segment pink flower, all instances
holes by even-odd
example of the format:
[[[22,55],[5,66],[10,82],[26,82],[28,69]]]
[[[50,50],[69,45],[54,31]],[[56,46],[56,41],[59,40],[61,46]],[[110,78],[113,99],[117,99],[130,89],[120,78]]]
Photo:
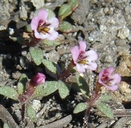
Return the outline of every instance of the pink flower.
[[[59,24],[59,23],[58,19],[54,17],[50,19],[47,19],[48,15],[48,12],[43,9],[42,9],[40,10],[39,10],[38,14],[32,19],[31,24],[31,28],[34,32],[35,37],[39,39],[44,39],[55,40],[58,36],[58,32],[55,31],[54,28],[57,28]]]
[[[36,89],[36,87],[40,84],[44,84],[45,82],[45,78],[46,78],[44,74],[40,73],[37,73],[36,76],[33,77],[29,83],[29,84],[26,89],[24,93],[23,94],[19,96],[19,101],[20,99],[21,103],[25,104],[24,103],[28,102],[28,99],[29,101],[31,97]]]
[[[121,80],[121,78],[119,74],[114,74],[113,71],[114,73],[114,68],[113,67],[109,67],[111,68],[103,69],[99,74],[99,78],[98,82],[99,84],[104,86],[110,90],[114,91],[118,89],[118,86]]]
[[[36,76],[33,77],[30,82],[34,85],[36,86],[40,84],[45,83],[45,79],[46,79],[45,75],[41,73],[37,73]]]
[[[96,52],[94,50],[90,50],[86,51],[86,42],[82,41],[79,42],[80,47],[76,46],[74,46],[71,50],[71,52],[74,65],[75,64],[77,71],[81,73],[85,72],[85,69],[94,70],[96,70],[97,66],[97,64],[93,61],[97,60],[98,56]]]

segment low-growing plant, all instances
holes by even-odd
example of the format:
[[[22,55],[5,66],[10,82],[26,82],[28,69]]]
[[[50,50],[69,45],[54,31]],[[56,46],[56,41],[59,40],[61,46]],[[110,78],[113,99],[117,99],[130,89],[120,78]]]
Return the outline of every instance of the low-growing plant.
[[[95,50],[88,48],[87,50],[87,45],[85,41],[79,41],[79,46],[74,46],[71,50],[72,59],[70,63],[67,68],[63,69],[58,69],[59,65],[48,60],[44,58],[43,50],[36,44],[54,45],[58,45],[61,43],[58,38],[59,34],[58,32],[68,33],[72,31],[73,27],[70,23],[63,20],[68,16],[79,6],[78,0],[68,0],[68,3],[61,6],[58,13],[58,18],[56,18],[54,12],[48,9],[41,8],[40,10],[37,10],[36,14],[33,18],[30,25],[30,29],[28,29],[28,33],[32,39],[28,43],[30,47],[29,52],[32,58],[33,63],[37,66],[41,65],[47,69],[52,74],[55,76],[53,81],[49,81],[45,80],[46,78],[46,73],[42,73],[38,72],[29,82],[26,75],[22,74],[17,84],[17,89],[7,86],[0,87],[0,94],[12,99],[21,102],[22,112],[24,111],[24,114],[22,114],[22,118],[24,121],[25,111],[32,121],[36,121],[36,114],[35,110],[31,107],[30,102],[33,99],[40,97],[45,97],[57,91],[62,99],[65,99],[70,93],[70,89],[74,89],[82,93],[82,95],[86,98],[85,102],[81,102],[77,104],[77,105],[74,109],[74,114],[84,111],[86,111],[85,116],[87,123],[90,114],[90,110],[95,107],[96,108],[110,118],[113,119],[114,116],[110,106],[105,102],[113,98],[109,95],[100,93],[101,87],[103,86],[111,91],[116,91],[121,80],[121,78],[119,74],[114,73],[115,68],[110,67],[103,69],[98,73],[95,72],[98,67],[97,63],[98,55]],[[89,95],[89,88],[88,84],[83,74],[87,71],[91,71],[96,73],[95,74],[99,76],[96,78],[93,92],[90,92],[93,95]],[[76,82],[71,83],[66,81],[71,74],[75,74],[77,72],[76,78]]]

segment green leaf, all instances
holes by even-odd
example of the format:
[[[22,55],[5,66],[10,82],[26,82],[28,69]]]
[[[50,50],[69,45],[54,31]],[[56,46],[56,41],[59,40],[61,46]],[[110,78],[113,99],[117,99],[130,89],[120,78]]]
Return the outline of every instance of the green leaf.
[[[97,101],[101,102],[102,101],[108,101],[112,99],[112,96],[110,95],[104,94],[102,95],[101,95]]]
[[[62,32],[64,32],[68,33],[72,31],[73,27],[69,22],[68,22],[65,21],[61,22],[59,26],[59,30]]]
[[[0,94],[9,98],[13,99],[14,100],[18,100],[19,95],[18,94],[16,90],[12,87],[6,86],[2,86],[4,87],[0,87]]]
[[[89,91],[89,87],[86,81],[82,76],[78,75],[76,77],[78,86],[80,90],[82,93],[87,95],[88,97]]]
[[[45,8],[42,8],[48,12],[48,17],[46,18],[51,19],[53,17],[55,17],[55,13],[51,10],[47,8],[43,7]],[[40,9],[43,9],[41,8],[39,9],[37,9],[34,14],[34,16],[37,16]]]
[[[60,21],[61,21],[72,13],[71,8],[72,7],[68,4],[64,4],[60,7],[58,15]]]
[[[30,54],[34,62],[37,66],[41,64],[43,57],[43,51],[39,48],[35,48],[31,47],[30,50]]]
[[[22,74],[19,79],[19,81],[17,85],[17,89],[19,94],[23,94],[26,84],[28,80],[27,81],[27,76],[24,74]]]
[[[60,42],[53,40],[42,40],[41,43],[44,44],[48,45],[49,46],[55,46],[60,45]]]
[[[78,0],[77,0],[67,0],[69,1],[68,5],[69,3],[73,11],[77,6],[78,8],[79,2]]]
[[[77,104],[73,112],[75,114],[79,113],[87,109],[87,103],[80,103],[78,104]]]
[[[36,111],[30,106],[32,105],[28,105],[27,108],[27,114],[30,119],[34,122],[36,121]]]
[[[20,95],[23,94],[24,90],[24,85],[23,84],[19,82],[17,85],[18,92]]]
[[[9,128],[9,125],[6,123],[5,122],[3,128]]]
[[[54,63],[48,60],[44,59],[43,58],[42,62],[47,69],[53,73],[56,74],[57,70],[57,68]]]
[[[109,105],[99,102],[96,102],[95,104],[98,110],[99,110],[109,118],[112,119],[114,118],[114,115],[110,107],[109,106]]]
[[[69,86],[64,83],[65,82],[59,81],[58,90],[59,94],[62,99],[65,99],[69,94],[70,90]]]
[[[43,8],[48,12],[48,19],[50,19],[54,17],[55,17],[55,13],[51,10],[47,8]]]
[[[59,82],[55,81],[49,81],[45,82],[45,83],[38,86],[37,87],[33,95],[34,98],[39,97],[44,97],[49,95],[55,92],[58,88]]]
[[[32,32],[31,25],[29,24],[27,25],[26,26],[26,31],[28,32]]]

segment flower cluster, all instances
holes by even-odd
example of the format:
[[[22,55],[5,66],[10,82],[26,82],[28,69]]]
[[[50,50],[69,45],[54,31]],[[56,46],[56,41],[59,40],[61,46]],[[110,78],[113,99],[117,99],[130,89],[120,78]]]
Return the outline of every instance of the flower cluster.
[[[121,80],[121,78],[119,74],[114,74],[113,71],[114,73],[114,68],[112,67],[109,68],[101,70],[101,72],[99,74],[99,78],[98,83],[103,86],[104,86],[110,90],[114,91],[118,89],[118,86]]]
[[[58,27],[59,23],[58,19],[55,17],[54,17],[50,19],[48,19],[48,12],[46,10],[42,9],[41,9],[36,16],[32,19],[31,24],[31,28],[34,32],[35,37],[38,39],[42,39],[55,40],[58,36],[58,32],[54,30],[54,29]]]
[[[45,76],[43,73],[37,73],[30,81],[28,86],[27,87],[25,91],[19,98],[19,101],[20,99],[21,103],[25,103],[26,102],[30,99],[34,92],[36,88],[39,84],[44,84],[45,82],[46,77]]]
[[[46,76],[42,73],[38,73],[31,79],[30,83],[35,86],[39,85],[40,84],[45,83]]]
[[[92,49],[90,49],[86,50],[87,46],[85,41],[79,41],[79,46],[75,46],[71,49],[72,61],[70,68],[71,69],[67,69],[65,73],[64,71],[63,73],[60,78],[62,78],[61,77],[65,79],[65,75],[66,73],[68,77],[69,76],[72,66],[73,65],[79,73],[83,73],[87,70],[85,69],[91,70],[93,71],[97,69],[97,64],[96,62],[98,58],[98,56],[97,52]],[[58,32],[54,29],[58,27],[59,23],[58,19],[55,17],[48,19],[48,13],[46,10],[42,9],[40,9],[36,16],[32,19],[31,23],[31,27],[34,33],[34,36],[38,39],[44,39],[55,40],[58,36]],[[103,69],[99,74],[98,84],[101,86],[104,86],[110,90],[114,91],[118,89],[118,86],[121,80],[121,76],[120,78],[119,74],[114,74],[114,69],[113,67],[109,67],[111,68]],[[39,73],[29,82],[35,85],[39,84],[40,83],[44,83],[45,81],[45,77],[43,74]]]
[[[98,69],[97,68],[97,63],[95,62],[98,58],[98,57],[97,53],[93,50],[87,50],[86,52],[86,42],[82,41],[79,42],[79,48],[78,46],[74,46],[71,50],[73,64],[76,66],[77,71],[81,73],[85,72],[85,69],[94,70]],[[104,86],[110,90],[114,91],[118,89],[118,86],[121,80],[121,78],[119,74],[114,74],[113,71],[114,73],[114,69],[113,67],[109,67],[111,68],[104,69],[99,73],[99,77],[98,82],[100,85]]]
[[[97,66],[96,62],[94,61],[96,61],[98,57],[97,53],[93,50],[90,50],[86,51],[86,42],[82,41],[81,42],[80,40],[79,45],[81,47],[75,46],[71,49],[71,51],[73,62],[76,67],[77,71],[81,73],[85,72],[85,69],[94,70],[96,70]]]

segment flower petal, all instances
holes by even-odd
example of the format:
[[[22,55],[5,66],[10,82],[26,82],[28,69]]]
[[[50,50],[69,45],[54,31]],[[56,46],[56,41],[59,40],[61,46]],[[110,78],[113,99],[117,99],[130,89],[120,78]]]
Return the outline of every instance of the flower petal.
[[[80,73],[86,72],[85,71],[85,67],[84,66],[77,63],[76,66],[77,71]]]
[[[77,47],[79,46],[74,46],[71,50],[72,58],[74,62],[74,64],[77,60],[79,56],[80,52],[79,48]]]
[[[40,21],[43,22],[45,22],[47,18],[48,14],[45,10],[41,9],[42,10],[39,10],[38,14],[32,19],[31,24],[31,28],[32,30],[36,30],[38,27]]]
[[[55,40],[58,36],[58,32],[56,31],[52,28],[51,27],[48,33],[46,33],[46,38],[50,40]]]
[[[90,50],[86,52],[85,55],[87,56],[87,60],[90,61],[94,61],[98,59],[98,55],[94,50]]]
[[[36,31],[38,26],[39,20],[38,16],[35,16],[31,21],[31,29],[35,31],[35,29]]]
[[[57,28],[59,24],[59,23],[58,19],[54,17],[54,18],[49,19],[47,22],[48,23],[50,23],[50,27]]]
[[[118,85],[113,85],[111,86],[104,86],[107,88],[112,91],[116,91],[118,89]]]
[[[34,34],[37,39],[45,39],[46,37],[44,34],[40,33],[38,33],[37,29],[36,31],[35,29]]]
[[[80,51],[85,51],[86,49],[86,42],[84,41],[79,41],[80,49]]]
[[[105,70],[106,73],[107,71],[110,76],[114,71],[114,67],[110,67],[106,69]]]
[[[37,16],[38,16],[39,20],[43,20],[41,21],[46,22],[48,16],[48,12],[43,9],[40,9]]]
[[[114,74],[110,76],[109,79],[113,79],[110,81],[112,84],[119,84],[121,80],[121,78],[119,74]]]
[[[105,69],[101,70],[98,77],[99,77],[99,78],[98,82],[101,83],[101,79],[104,73]]]
[[[38,74],[34,77],[34,83],[35,81],[37,85],[38,84],[45,83],[45,78],[46,78],[44,74],[40,73],[36,73]]]
[[[85,68],[89,69],[90,70],[96,70],[97,68],[97,64],[93,62],[89,62],[86,66],[85,64]]]

